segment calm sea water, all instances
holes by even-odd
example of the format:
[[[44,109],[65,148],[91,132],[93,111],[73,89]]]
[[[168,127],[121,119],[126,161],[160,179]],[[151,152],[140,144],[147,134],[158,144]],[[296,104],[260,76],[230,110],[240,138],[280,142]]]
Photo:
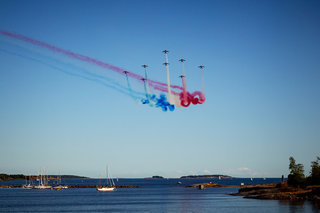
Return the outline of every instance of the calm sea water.
[[[245,213],[269,213],[279,212],[284,213],[315,212],[319,212],[319,208],[312,203],[307,201],[303,202],[294,202],[266,200],[245,199],[241,197],[228,195],[228,193],[237,192],[239,188],[207,188],[203,190],[199,190],[194,188],[187,188],[184,186],[196,183],[211,182],[216,182],[221,184],[238,185],[242,182],[247,184],[251,183],[255,184],[262,183],[277,183],[281,179],[254,179],[252,183],[249,179],[223,179],[221,180],[207,179],[120,179],[116,184],[141,186],[141,188],[120,188],[115,191],[109,192],[98,192],[95,188],[73,189],[66,189],[58,191],[15,188],[16,189],[0,189],[0,212],[193,212],[197,213],[206,212],[219,212],[232,213],[236,212]],[[98,184],[99,180],[93,179],[78,180],[65,180],[64,184]],[[5,182],[0,182],[1,185],[10,184],[24,184],[24,181],[9,181]],[[176,184],[180,180],[183,184]]]

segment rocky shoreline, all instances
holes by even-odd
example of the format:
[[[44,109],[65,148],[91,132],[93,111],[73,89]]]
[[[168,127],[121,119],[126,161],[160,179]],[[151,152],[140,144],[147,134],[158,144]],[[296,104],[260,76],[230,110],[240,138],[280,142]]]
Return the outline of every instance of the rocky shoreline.
[[[229,179],[233,178],[233,177],[226,175],[221,175],[218,174],[214,175],[191,175],[179,177],[182,179]]]
[[[232,193],[229,195],[238,196],[242,196],[245,198],[257,199],[274,200],[288,200],[292,201],[299,200],[308,200],[316,202],[320,202],[320,185],[308,186],[304,188],[288,186],[286,183],[281,183],[279,184],[271,184],[255,185],[251,185],[243,186],[239,189],[238,193]]]
[[[212,188],[227,187],[238,187],[240,186],[228,185],[222,185],[215,183],[210,182],[208,183],[204,183],[189,185],[185,187],[190,187],[202,189],[207,188]]]

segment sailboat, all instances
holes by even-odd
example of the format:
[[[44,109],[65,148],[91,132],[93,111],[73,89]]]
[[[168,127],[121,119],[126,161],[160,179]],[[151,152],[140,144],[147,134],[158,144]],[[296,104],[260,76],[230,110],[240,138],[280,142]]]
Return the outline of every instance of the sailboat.
[[[57,190],[66,189],[69,187],[65,185],[63,185],[61,184],[62,180],[61,175],[59,170],[59,176],[57,176],[57,184],[60,184],[58,185],[53,187],[53,189]]]
[[[108,165],[106,165],[107,182],[107,185],[105,186],[101,186],[97,187],[97,191],[113,191],[115,189],[115,185],[112,179],[109,181],[108,172]],[[110,181],[110,186],[109,184]]]
[[[29,182],[28,184],[28,179],[26,175],[26,184],[21,187],[27,189],[32,189],[34,187],[31,183],[32,181],[31,180],[31,176],[29,176]]]

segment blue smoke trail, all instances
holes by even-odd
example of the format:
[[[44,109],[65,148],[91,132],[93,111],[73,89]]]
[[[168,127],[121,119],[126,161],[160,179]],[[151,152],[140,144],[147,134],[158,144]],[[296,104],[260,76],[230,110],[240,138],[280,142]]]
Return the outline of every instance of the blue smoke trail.
[[[127,84],[128,88],[127,88],[116,82],[104,76],[97,74],[91,72],[83,68],[70,64],[61,61],[47,56],[37,54],[33,52],[31,53],[43,59],[42,61],[40,59],[9,51],[4,49],[0,49],[1,52],[19,57],[39,63],[54,69],[68,75],[80,78],[94,82],[115,90],[125,95],[131,96],[135,100],[143,104],[147,104],[151,107],[161,108],[164,112],[169,110],[174,112],[175,106],[170,104],[167,99],[166,95],[160,94],[158,98],[155,94],[148,94],[147,91],[146,84],[144,84],[145,93],[138,92],[133,90],[131,86],[127,74],[126,76]],[[81,72],[83,75],[78,74],[71,72],[69,72],[62,68],[51,64],[47,62],[43,61],[43,60],[48,60],[54,63],[74,69]],[[29,52],[28,50],[19,46],[13,45],[13,46],[21,48]],[[145,95],[146,99],[140,97]]]
[[[2,51],[7,53],[13,55],[26,58],[43,64],[47,66],[54,66],[38,59],[39,58],[43,58],[41,59],[52,61],[57,64],[68,67],[75,70],[79,71],[86,75],[88,75],[91,77],[97,78],[103,81],[107,81],[109,85],[110,84],[112,84],[115,86],[109,86],[107,87],[111,88],[115,88],[113,87],[116,86],[119,87],[124,90],[127,90],[127,88],[118,83],[113,80],[106,77],[105,76],[93,73],[83,68],[69,63],[63,62],[57,59],[53,58],[49,56],[44,56],[46,55],[36,53],[33,51],[31,51],[24,47],[14,44],[11,43],[10,45],[16,48],[21,49],[28,52],[26,53],[35,55],[36,58],[29,56],[30,57],[20,54],[2,49]],[[66,73],[65,71],[60,69],[59,71],[61,71],[65,73],[66,74],[84,78],[87,80],[92,80],[92,78],[87,78],[84,76],[77,75],[70,72]],[[137,96],[141,96],[145,95],[141,92],[139,92],[132,90],[131,90],[133,95]]]
[[[61,72],[68,75],[81,78],[87,80],[95,82],[107,87],[115,90],[123,94],[130,96],[132,95],[126,90],[128,89],[124,87],[119,84],[115,83],[119,88],[116,87],[111,85],[104,82],[100,79],[95,79],[98,78],[103,78],[103,80],[105,80],[110,81],[110,80],[104,77],[94,74],[87,72],[89,71],[84,71],[85,72],[89,75],[96,77],[97,78],[92,78],[81,75],[66,71],[63,69],[54,65],[50,64],[35,58],[29,56],[25,56],[17,53],[12,52],[2,49],[0,49],[0,51],[5,53],[23,58],[37,62],[52,68]],[[144,93],[140,93],[136,92],[137,94],[141,95]],[[139,98],[138,96],[135,98]],[[83,70],[84,69],[80,68],[81,69]]]
[[[130,92],[130,96],[136,101],[138,101],[138,99],[133,95],[133,91],[129,82],[129,79],[127,74],[125,74],[128,88]]]

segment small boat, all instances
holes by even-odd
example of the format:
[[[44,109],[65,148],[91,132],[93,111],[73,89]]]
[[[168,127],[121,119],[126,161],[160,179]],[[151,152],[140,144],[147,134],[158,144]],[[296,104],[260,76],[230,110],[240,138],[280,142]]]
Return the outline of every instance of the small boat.
[[[100,191],[112,191],[116,188],[114,187],[105,186],[103,187],[98,187],[97,190]]]
[[[106,166],[107,180],[107,185],[105,186],[101,186],[97,187],[97,191],[112,191],[116,188],[114,183],[112,179],[109,181],[108,172],[108,165]],[[109,184],[110,181],[110,186]]]
[[[32,189],[34,186],[30,184],[25,184],[27,185],[23,185],[22,188],[27,189]]]
[[[22,186],[22,188],[27,189],[32,189],[34,186],[30,183],[32,183],[31,178],[29,175],[29,182],[28,184],[28,180],[26,176],[26,184]]]
[[[62,188],[62,186],[58,185],[60,186],[54,186],[53,189],[57,190],[61,190]]]
[[[68,187],[69,186],[60,185],[56,186],[55,186],[52,188],[56,190],[67,189]]]
[[[42,185],[37,185],[33,187],[36,189],[52,189],[52,186],[48,185],[40,184]]]
[[[52,188],[56,190],[66,189],[69,187],[67,185],[63,185],[61,184],[62,180],[60,173],[60,170],[59,172],[59,176],[57,176],[57,185]]]

